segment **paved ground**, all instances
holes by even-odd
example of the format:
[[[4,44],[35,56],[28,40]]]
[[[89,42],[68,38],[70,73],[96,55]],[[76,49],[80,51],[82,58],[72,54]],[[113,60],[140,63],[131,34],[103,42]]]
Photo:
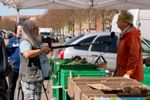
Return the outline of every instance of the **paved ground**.
[[[52,87],[51,83],[52,85],[52,81],[44,81],[44,85],[47,90],[46,91],[47,97],[48,95],[48,100],[55,100],[54,96],[53,98],[52,95],[52,90],[51,85]],[[46,97],[46,96],[43,89],[42,88],[42,93],[41,100],[47,100]],[[15,99],[13,100],[17,100],[18,95],[18,88],[16,88],[15,95]],[[20,91],[19,99],[18,100],[22,100],[21,92]]]

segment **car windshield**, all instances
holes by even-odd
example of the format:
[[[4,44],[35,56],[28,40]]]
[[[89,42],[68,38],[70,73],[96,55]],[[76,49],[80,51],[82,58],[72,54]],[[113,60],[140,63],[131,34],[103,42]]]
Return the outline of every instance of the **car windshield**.
[[[150,51],[150,41],[144,38],[142,40],[142,49],[144,53],[149,53]]]
[[[64,45],[68,45],[80,38],[84,36],[84,34],[82,34],[77,36],[76,36],[70,39],[64,43]]]
[[[150,46],[150,40],[148,40],[144,38],[144,39]]]

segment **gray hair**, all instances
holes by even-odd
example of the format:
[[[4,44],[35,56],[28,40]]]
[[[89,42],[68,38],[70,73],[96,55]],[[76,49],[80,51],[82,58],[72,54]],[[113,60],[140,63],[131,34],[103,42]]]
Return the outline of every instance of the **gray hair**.
[[[36,42],[33,38],[30,33],[32,32],[30,31],[34,29],[33,28],[37,26],[35,21],[31,20],[28,20],[24,21],[22,25],[23,29],[22,36],[22,40],[26,40],[30,42],[33,47],[36,47],[36,43],[34,42]]]

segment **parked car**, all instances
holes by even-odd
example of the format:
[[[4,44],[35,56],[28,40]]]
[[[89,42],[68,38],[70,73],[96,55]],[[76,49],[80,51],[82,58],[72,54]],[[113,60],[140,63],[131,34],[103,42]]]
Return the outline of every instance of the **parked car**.
[[[78,55],[82,57],[82,58],[86,58],[86,60],[90,63],[95,63],[98,57],[102,55],[105,59],[107,62],[107,66],[108,70],[113,71],[115,70],[116,63],[116,59],[117,53],[116,55],[117,49],[117,45],[119,37],[119,33],[114,33],[116,34],[112,37],[110,37],[110,32],[103,32],[99,33],[96,33],[82,34],[72,38],[64,43],[64,45],[79,44],[90,43],[94,43],[99,42],[99,44],[93,44],[81,46],[69,47],[58,50],[60,51],[57,54],[57,58],[64,59],[68,59],[73,58],[73,57]],[[150,56],[150,42],[146,38],[142,37],[142,44],[143,54],[143,58]],[[103,59],[98,59],[101,60]],[[111,40],[111,44],[110,42]]]
[[[47,42],[47,37],[43,37],[42,35],[42,41],[43,43],[47,43],[48,41]],[[53,43],[57,42],[56,39],[49,37],[48,38],[50,39],[51,43]]]

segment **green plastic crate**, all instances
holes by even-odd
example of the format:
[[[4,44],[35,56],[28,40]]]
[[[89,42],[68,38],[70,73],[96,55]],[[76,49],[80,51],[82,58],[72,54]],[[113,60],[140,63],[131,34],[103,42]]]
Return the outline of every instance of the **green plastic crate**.
[[[52,59],[52,65],[55,66],[53,65],[57,62],[64,64],[66,64],[72,61],[71,59]]]
[[[52,82],[52,86],[60,86],[60,73],[58,73],[54,75],[51,77]],[[58,89],[54,88],[53,87],[52,92],[53,96],[56,97],[56,90]]]
[[[60,65],[61,64],[67,64],[71,62],[73,60],[69,59],[52,59],[52,73],[54,73],[58,72],[58,70],[56,66]]]
[[[150,67],[144,67],[144,75],[147,75],[145,76],[149,75],[150,77]]]
[[[144,79],[141,83],[146,85],[149,86],[150,86],[150,77],[144,77]]]
[[[71,100],[68,94],[68,92],[61,88],[57,89],[56,90],[56,97],[55,95],[56,99],[57,100]]]
[[[71,98],[69,96],[67,91],[63,89],[62,90],[62,97],[63,99],[61,100],[71,100]]]
[[[80,70],[85,69],[96,69],[98,67],[94,64],[76,64],[72,65],[66,64],[58,64],[55,66],[55,70],[56,72],[60,72],[62,68],[63,69],[71,69],[69,70],[78,69],[82,69]]]
[[[78,70],[80,69],[76,70],[70,70],[66,69],[68,70],[61,70],[60,82],[61,86],[65,89],[67,89],[68,85],[67,87],[68,83],[68,77],[70,77],[70,72],[72,75],[72,77],[102,77],[106,76],[106,74],[104,70],[100,70],[92,69],[88,70],[90,69]]]
[[[141,83],[146,85],[149,86],[150,86],[150,67],[144,67],[144,79]]]
[[[63,100],[62,88],[57,88],[56,91],[56,97],[55,95],[56,99],[57,100]]]
[[[59,76],[60,73],[58,73],[56,74],[51,77],[53,87],[54,86],[56,86],[60,84],[60,80],[59,82],[60,78],[60,74]]]
[[[55,86],[56,86],[57,82],[56,83],[56,78],[52,77],[51,79],[52,81],[52,85]],[[52,89],[52,94],[55,98],[56,96],[56,89]]]

